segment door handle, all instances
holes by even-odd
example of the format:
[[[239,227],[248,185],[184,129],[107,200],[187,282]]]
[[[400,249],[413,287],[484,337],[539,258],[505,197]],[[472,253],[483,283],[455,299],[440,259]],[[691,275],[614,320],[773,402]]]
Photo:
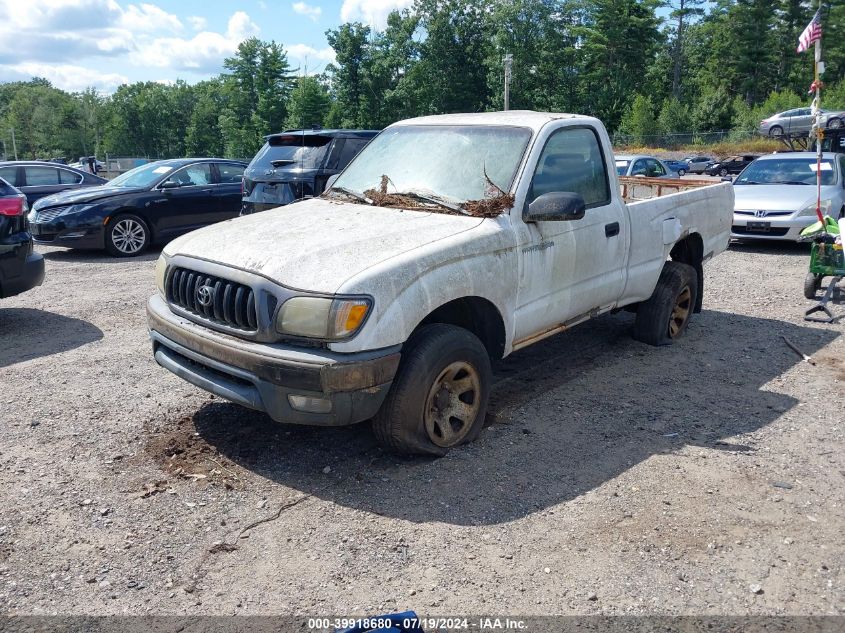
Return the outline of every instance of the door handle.
[[[614,222],[605,225],[605,235],[609,238],[618,235],[620,231],[620,227],[619,222]]]

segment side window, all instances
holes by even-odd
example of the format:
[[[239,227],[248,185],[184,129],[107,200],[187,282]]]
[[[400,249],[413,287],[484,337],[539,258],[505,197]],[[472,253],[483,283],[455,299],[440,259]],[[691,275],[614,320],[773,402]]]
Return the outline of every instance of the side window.
[[[631,176],[643,175],[643,177],[646,173],[646,162],[642,159],[638,159],[634,164],[631,170]]]
[[[605,162],[598,139],[594,131],[588,128],[564,128],[554,133],[549,139],[541,154],[533,178],[530,198],[532,201],[542,194],[553,192],[574,192],[580,194],[588,207],[606,204],[610,201],[610,192]]]
[[[646,176],[651,177],[657,177],[662,176],[666,174],[665,170],[659,162],[654,159],[646,159]]]
[[[26,186],[43,186],[56,185],[60,184],[58,170],[51,167],[33,167],[24,167]]]
[[[346,167],[357,154],[365,147],[369,140],[368,139],[347,138],[340,153],[337,166],[337,169],[342,169]]]
[[[58,170],[59,175],[59,179],[61,184],[78,184],[82,182],[83,176],[74,172],[62,169]]]
[[[167,179],[167,182],[176,182],[180,187],[208,185],[212,182],[211,167],[209,163],[202,163],[182,168],[177,171]]]
[[[16,166],[8,166],[4,167],[0,167],[0,177],[4,180],[9,184],[16,187],[20,185],[17,178],[18,170]]]
[[[240,183],[244,172],[244,167],[240,165],[224,163],[218,163],[217,166],[220,177],[220,184],[231,184]]]

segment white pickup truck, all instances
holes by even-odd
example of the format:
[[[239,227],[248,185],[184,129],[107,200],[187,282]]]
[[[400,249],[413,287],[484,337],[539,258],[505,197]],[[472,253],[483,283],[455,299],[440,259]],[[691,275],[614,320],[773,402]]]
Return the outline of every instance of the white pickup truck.
[[[156,267],[158,293],[148,301],[148,323],[156,362],[189,382],[240,405],[263,411],[279,422],[319,425],[346,425],[370,419],[379,442],[398,452],[438,454],[476,437],[482,428],[491,387],[491,362],[598,315],[624,307],[636,313],[633,336],[652,345],[668,344],[683,334],[692,314],[702,309],[702,263],[727,248],[733,212],[732,185],[618,178],[607,132],[598,119],[575,115],[512,111],[425,117],[399,122],[385,129],[354,160],[320,198],[210,226],[178,238],[165,247]]]

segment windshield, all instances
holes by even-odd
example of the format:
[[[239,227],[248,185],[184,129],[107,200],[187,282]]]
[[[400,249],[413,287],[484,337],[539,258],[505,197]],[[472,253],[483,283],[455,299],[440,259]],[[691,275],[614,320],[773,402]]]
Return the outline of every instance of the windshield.
[[[400,126],[386,130],[374,139],[350,164],[334,184],[333,188],[362,192],[379,188],[384,175],[388,193],[413,193],[433,195],[454,203],[460,203],[494,197],[504,191],[509,191],[531,135],[529,129],[501,126]]]
[[[130,188],[143,188],[150,187],[160,180],[164,176],[174,170],[173,166],[155,163],[151,163],[133,169],[115,178],[108,183],[108,186]]]
[[[817,181],[817,160],[809,158],[798,159],[794,158],[758,160],[747,167],[734,182],[738,185],[751,184],[796,184],[815,185]],[[821,185],[832,185],[837,183],[837,176],[832,161],[828,159],[821,162]]]
[[[250,163],[248,171],[256,177],[272,176],[274,171],[281,171],[295,169],[316,169],[321,166],[331,138],[325,136],[301,135],[277,135],[269,138]]]

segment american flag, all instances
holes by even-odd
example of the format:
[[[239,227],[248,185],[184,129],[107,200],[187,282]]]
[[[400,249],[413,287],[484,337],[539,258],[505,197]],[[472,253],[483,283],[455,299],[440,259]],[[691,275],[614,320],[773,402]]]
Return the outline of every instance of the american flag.
[[[821,9],[818,9],[813,18],[799,37],[799,44],[797,49],[797,53],[801,53],[809,49],[813,43],[821,39],[822,35],[822,28],[820,14]]]

